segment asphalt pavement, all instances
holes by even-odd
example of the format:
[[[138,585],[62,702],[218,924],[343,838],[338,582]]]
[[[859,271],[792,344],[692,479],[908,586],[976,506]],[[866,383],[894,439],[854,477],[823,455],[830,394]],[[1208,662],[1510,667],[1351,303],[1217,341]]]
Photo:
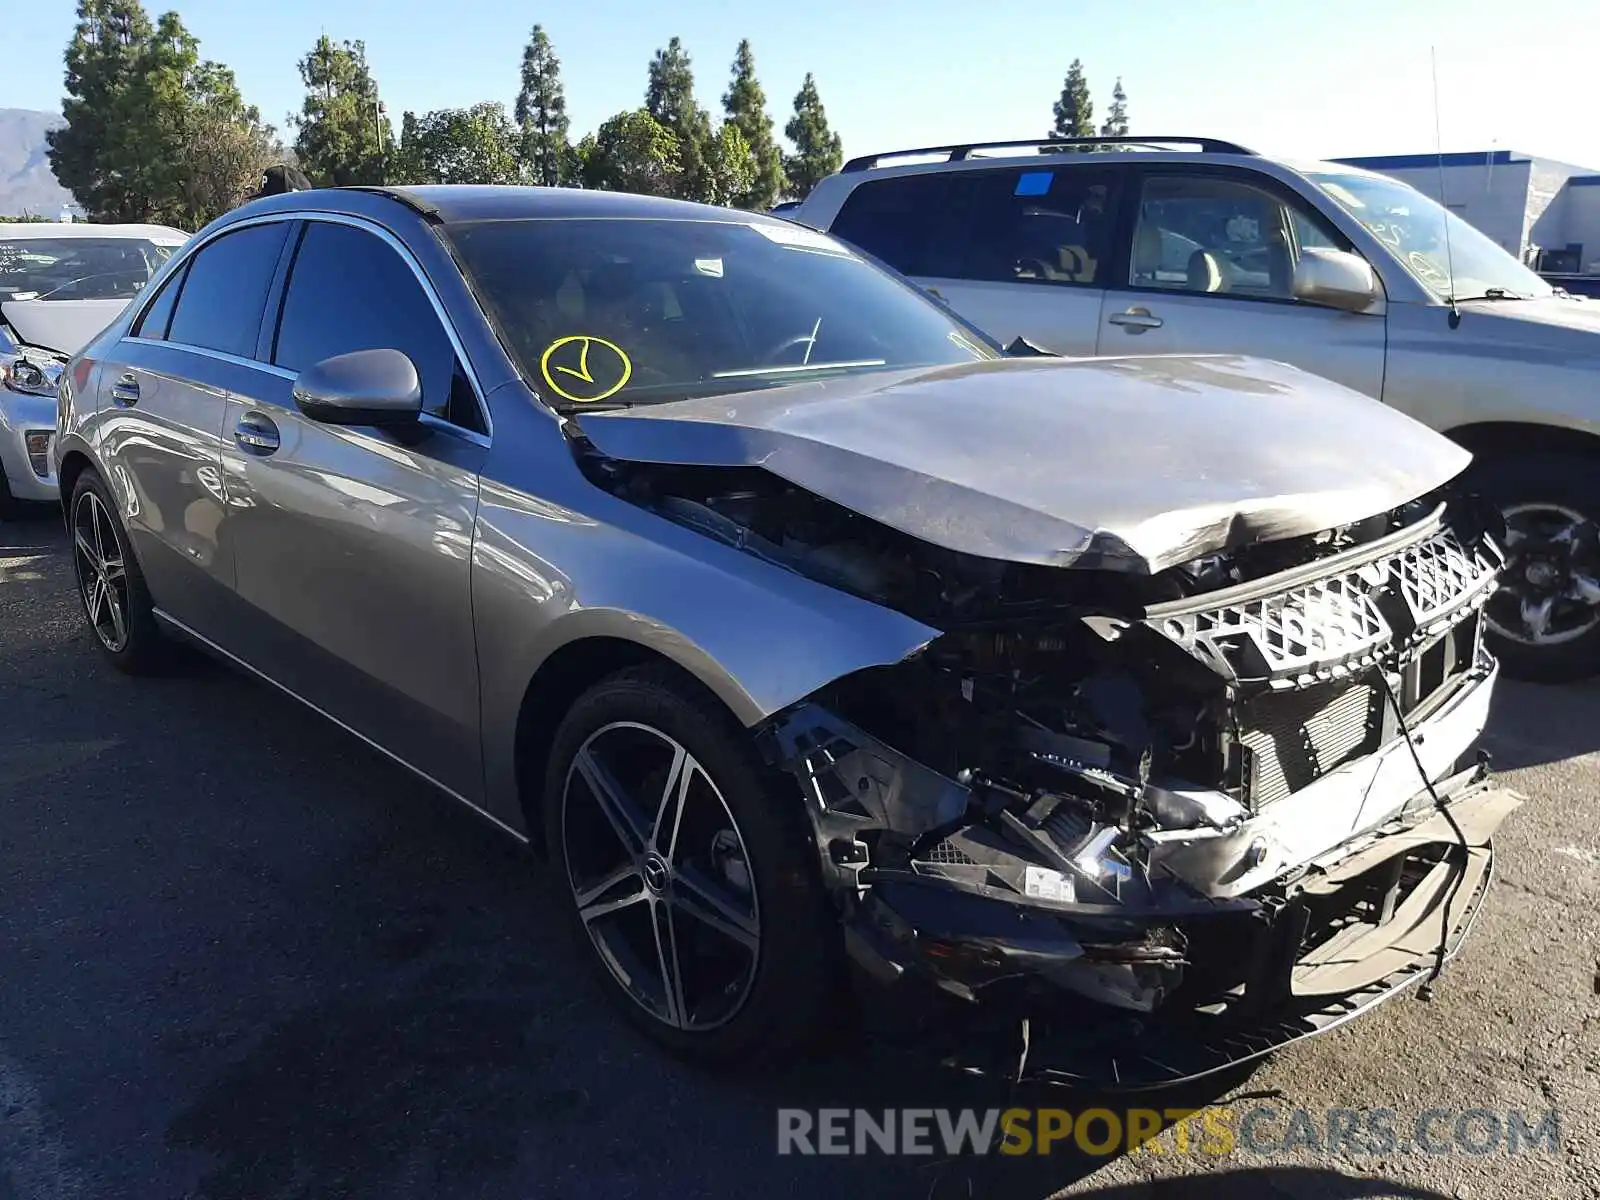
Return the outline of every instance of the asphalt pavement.
[[[1598,1196],[1600,1181],[1600,687],[1502,686],[1487,743],[1509,782],[1530,797],[1500,835],[1498,876],[1474,936],[1428,1003],[1404,1000],[1173,1103],[1213,1102],[1230,1112],[1270,1106],[1279,1143],[1295,1111],[1395,1109],[1403,1126],[1426,1111],[1469,1112],[1559,1113],[1559,1140],[1526,1153],[1352,1153],[1315,1138],[1268,1153],[1184,1151],[1175,1128],[1139,1153],[1108,1159],[1076,1151],[1005,1159],[778,1156],[777,1109],[909,1105],[983,1108],[1082,1101],[967,1079],[845,1039],[826,1058],[780,1075],[718,1077],[664,1057],[617,1019],[580,965],[536,864],[493,828],[267,686],[202,659],[163,679],[128,680],[102,663],[81,621],[60,526],[47,514],[0,525],[0,1200],[414,1198],[839,1197],[1169,1198]]]

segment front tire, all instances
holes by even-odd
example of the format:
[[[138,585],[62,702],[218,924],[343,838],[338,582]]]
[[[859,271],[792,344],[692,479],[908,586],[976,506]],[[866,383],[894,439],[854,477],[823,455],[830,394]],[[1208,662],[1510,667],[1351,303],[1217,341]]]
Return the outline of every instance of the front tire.
[[[745,732],[716,701],[669,669],[648,666],[619,672],[593,687],[576,702],[555,733],[546,781],[546,832],[558,888],[605,990],[651,1037],[676,1053],[702,1061],[783,1060],[815,1040],[837,991],[840,938],[821,882],[814,844],[798,799],[781,794]]]
[[[1473,481],[1484,496],[1498,505],[1507,522],[1507,565],[1500,588],[1485,608],[1487,639],[1509,677],[1560,684],[1589,678],[1600,672],[1600,461],[1575,455],[1549,454],[1487,460],[1474,469]]]
[[[116,668],[128,674],[150,673],[166,663],[168,648],[154,619],[152,602],[112,496],[100,477],[91,469],[84,470],[75,483],[69,508],[69,527],[78,592],[90,630],[101,650]]]

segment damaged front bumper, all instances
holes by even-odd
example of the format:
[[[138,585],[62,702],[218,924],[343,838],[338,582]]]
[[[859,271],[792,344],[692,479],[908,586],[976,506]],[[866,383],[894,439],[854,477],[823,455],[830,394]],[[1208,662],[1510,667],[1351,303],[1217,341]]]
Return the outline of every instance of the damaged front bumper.
[[[1058,813],[1030,828],[1030,809],[926,769],[817,705],[801,706],[772,727],[774,754],[802,782],[854,965],[895,993],[951,1011],[943,1032],[964,1031],[948,1048],[951,1061],[971,1070],[1017,1073],[1019,1019],[1028,1018],[1028,1077],[1124,1089],[1173,1084],[1228,1067],[1336,1026],[1437,973],[1468,933],[1492,874],[1491,836],[1521,797],[1494,784],[1485,762],[1451,775],[1484,728],[1497,668],[1480,650],[1476,661],[1409,731],[1256,812],[1219,815],[1230,799],[1219,793],[1186,798],[1208,815],[1188,829],[1147,831],[1145,859],[1132,867],[1081,827],[1064,827]],[[903,845],[862,835],[868,829],[922,830]]]

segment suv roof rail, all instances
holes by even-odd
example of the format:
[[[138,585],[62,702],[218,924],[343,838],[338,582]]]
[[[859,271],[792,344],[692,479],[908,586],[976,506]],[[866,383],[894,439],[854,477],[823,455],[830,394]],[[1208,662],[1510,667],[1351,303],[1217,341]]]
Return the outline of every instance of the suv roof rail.
[[[1108,135],[1089,137],[1028,139],[1003,141],[978,142],[890,151],[853,158],[844,164],[840,173],[857,172],[874,168],[884,159],[938,155],[945,155],[947,162],[962,161],[971,157],[973,151],[980,150],[1038,148],[1043,154],[1059,148],[1064,150],[1087,146],[1134,146],[1152,148],[1170,148],[1176,146],[1193,146],[1203,153],[1235,154],[1255,156],[1254,151],[1224,140],[1204,137]]]

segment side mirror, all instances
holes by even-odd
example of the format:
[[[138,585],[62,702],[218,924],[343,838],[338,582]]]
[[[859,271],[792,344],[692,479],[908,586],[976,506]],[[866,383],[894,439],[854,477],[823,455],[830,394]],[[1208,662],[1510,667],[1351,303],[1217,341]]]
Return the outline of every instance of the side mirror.
[[[1358,255],[1342,251],[1320,248],[1303,248],[1294,272],[1291,291],[1294,297],[1307,302],[1352,312],[1363,312],[1376,301],[1379,295],[1377,279],[1370,264]]]
[[[308,418],[326,424],[393,427],[416,424],[422,408],[422,390],[417,368],[405,353],[394,349],[368,349],[329,357],[300,372],[291,391],[298,407]]]

